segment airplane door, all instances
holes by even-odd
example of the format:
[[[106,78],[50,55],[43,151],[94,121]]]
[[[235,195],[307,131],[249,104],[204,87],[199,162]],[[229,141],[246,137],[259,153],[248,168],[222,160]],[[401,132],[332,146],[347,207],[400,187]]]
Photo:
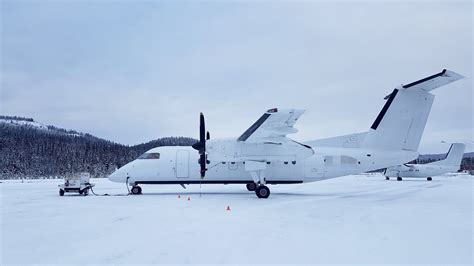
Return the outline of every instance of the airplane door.
[[[176,157],[176,174],[177,178],[188,178],[189,176],[189,151],[185,151],[181,150],[180,152],[178,149]]]

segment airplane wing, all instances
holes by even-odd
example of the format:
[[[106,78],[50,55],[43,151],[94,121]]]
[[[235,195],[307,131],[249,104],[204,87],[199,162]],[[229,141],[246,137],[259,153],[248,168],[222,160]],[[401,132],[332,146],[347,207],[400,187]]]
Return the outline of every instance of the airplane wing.
[[[427,92],[455,81],[462,79],[464,76],[452,71],[445,69],[439,73],[430,76],[408,84],[400,86],[404,89],[418,89],[423,90]],[[385,97],[384,99],[388,99],[391,94]]]
[[[264,114],[236,140],[254,143],[263,142],[284,142],[289,140],[285,135],[295,133],[298,131],[293,126],[304,112],[306,110],[292,109],[281,109],[273,108],[264,113]]]

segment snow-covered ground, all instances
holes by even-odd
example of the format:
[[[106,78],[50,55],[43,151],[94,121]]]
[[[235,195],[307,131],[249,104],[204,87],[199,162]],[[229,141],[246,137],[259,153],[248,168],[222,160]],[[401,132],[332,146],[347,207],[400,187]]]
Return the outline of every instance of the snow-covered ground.
[[[473,176],[435,177],[432,183],[422,179],[386,182],[380,175],[370,176],[349,176],[310,184],[270,186],[272,193],[269,199],[259,199],[242,185],[204,185],[201,198],[198,186],[190,186],[185,190],[178,186],[143,186],[144,194],[139,196],[84,197],[72,194],[59,198],[57,186],[62,180],[6,181],[1,182],[1,264],[32,264],[93,263],[97,264],[118,263],[134,264],[143,263],[333,263],[416,263],[473,264]],[[97,193],[126,193],[125,186],[102,179],[95,180]]]

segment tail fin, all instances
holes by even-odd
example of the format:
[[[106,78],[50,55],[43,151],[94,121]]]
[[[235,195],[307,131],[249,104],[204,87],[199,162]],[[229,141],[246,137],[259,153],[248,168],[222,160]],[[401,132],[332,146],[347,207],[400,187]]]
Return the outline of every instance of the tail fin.
[[[453,143],[448,151],[444,160],[437,161],[429,164],[439,165],[456,166],[460,166],[464,153],[466,144],[462,143]]]
[[[369,130],[362,146],[370,148],[389,150],[404,150],[417,151],[434,99],[434,95],[428,92],[434,89],[463,78],[463,76],[451,71],[445,69],[441,72],[423,79],[413,82],[407,85],[403,85],[395,89],[391,94],[386,97],[387,101]]]

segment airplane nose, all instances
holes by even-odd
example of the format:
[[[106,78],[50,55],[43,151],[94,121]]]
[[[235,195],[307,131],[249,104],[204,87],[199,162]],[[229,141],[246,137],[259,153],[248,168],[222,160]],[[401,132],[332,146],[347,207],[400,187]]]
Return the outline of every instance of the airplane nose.
[[[113,173],[108,176],[108,179],[113,182],[124,182],[125,178],[124,173],[122,168],[115,170]]]
[[[108,179],[111,181],[116,182],[117,176],[117,170],[116,170],[108,176]]]

